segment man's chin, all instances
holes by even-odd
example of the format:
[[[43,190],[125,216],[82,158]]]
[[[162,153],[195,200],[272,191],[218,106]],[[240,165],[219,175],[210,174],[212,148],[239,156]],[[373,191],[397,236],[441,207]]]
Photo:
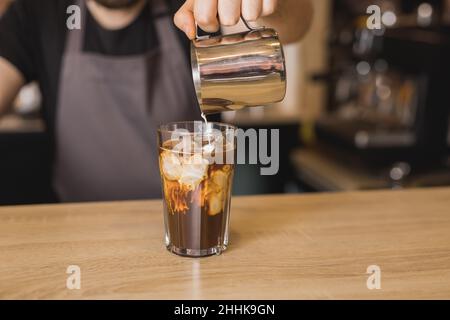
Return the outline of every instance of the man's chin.
[[[94,0],[94,1],[102,6],[103,6],[110,9],[119,9],[128,8],[133,6],[142,0]]]

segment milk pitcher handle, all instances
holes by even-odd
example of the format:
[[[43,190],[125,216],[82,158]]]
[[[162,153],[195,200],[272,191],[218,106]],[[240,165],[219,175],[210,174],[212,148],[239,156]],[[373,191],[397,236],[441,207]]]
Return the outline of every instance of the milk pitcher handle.
[[[264,30],[265,28],[265,26],[260,27],[256,28],[252,27],[248,22],[247,20],[243,18],[242,13],[241,15],[241,19],[244,24],[249,31],[257,31]]]

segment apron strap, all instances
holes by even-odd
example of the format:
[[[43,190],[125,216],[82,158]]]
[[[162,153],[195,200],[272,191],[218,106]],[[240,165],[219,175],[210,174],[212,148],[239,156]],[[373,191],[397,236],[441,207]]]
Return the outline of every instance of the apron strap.
[[[173,23],[173,20],[166,2],[165,0],[151,0],[152,6],[151,5],[152,14],[158,37],[159,42],[161,49],[170,52],[173,50],[180,50],[184,52],[183,48],[177,35],[175,31],[175,27]]]
[[[72,53],[77,52],[81,52],[83,45],[86,26],[86,4],[84,0],[77,0],[75,4],[80,7],[80,11],[81,29],[69,30],[67,32],[67,40],[65,48],[65,52],[70,52]]]
[[[165,0],[149,0],[151,1],[151,5],[149,5],[150,10],[151,8],[151,13],[153,18],[156,19],[166,16],[169,16],[170,14],[169,9],[167,5]]]

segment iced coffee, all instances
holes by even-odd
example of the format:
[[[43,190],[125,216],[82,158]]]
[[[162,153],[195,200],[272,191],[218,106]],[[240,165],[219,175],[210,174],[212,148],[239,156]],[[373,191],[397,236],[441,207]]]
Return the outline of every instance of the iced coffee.
[[[159,135],[159,157],[164,203],[164,211],[166,232],[165,239],[167,248],[174,253],[181,255],[198,257],[221,253],[228,246],[228,230],[231,194],[234,166],[235,145],[232,133],[233,127],[227,125],[198,122],[188,122],[168,125],[161,128]]]

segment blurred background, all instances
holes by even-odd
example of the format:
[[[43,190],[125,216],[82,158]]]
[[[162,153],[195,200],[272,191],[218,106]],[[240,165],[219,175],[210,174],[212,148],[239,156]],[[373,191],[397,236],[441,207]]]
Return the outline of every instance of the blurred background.
[[[306,38],[300,43],[286,46],[288,78],[288,95],[283,103],[263,108],[255,108],[222,114],[222,121],[234,124],[241,128],[280,129],[280,170],[277,176],[260,176],[260,166],[239,165],[236,172],[234,194],[287,193],[409,188],[450,185],[449,149],[450,143],[449,119],[450,101],[450,0],[431,1],[401,0],[392,1],[330,0],[314,0],[315,14],[313,25]],[[36,83],[23,88],[15,102],[14,112],[0,118],[0,204],[15,204],[53,202],[51,186],[51,163],[50,147],[40,115],[40,95]],[[381,9],[381,29],[371,31],[367,27],[367,7],[377,4]],[[0,15],[9,4],[10,0],[0,0]]]

